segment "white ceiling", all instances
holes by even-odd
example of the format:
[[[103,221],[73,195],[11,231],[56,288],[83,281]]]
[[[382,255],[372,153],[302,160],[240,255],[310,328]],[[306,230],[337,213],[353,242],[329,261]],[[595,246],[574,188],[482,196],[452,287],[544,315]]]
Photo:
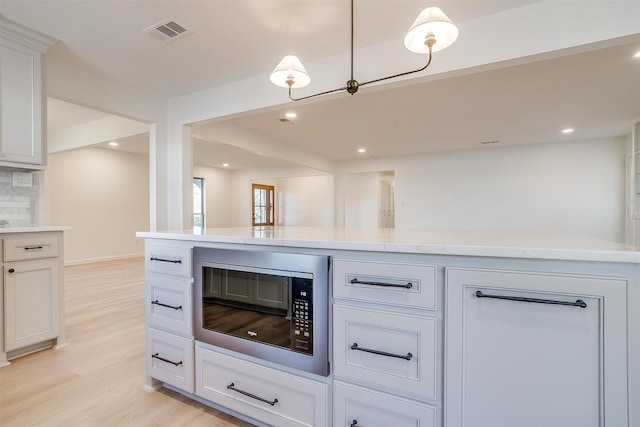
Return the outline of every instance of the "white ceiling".
[[[47,53],[64,61],[87,67],[107,76],[170,98],[237,80],[270,72],[284,55],[295,52],[306,62],[347,51],[349,47],[349,0],[94,0],[88,1],[66,0],[1,0],[0,15],[61,41]],[[355,4],[357,33],[355,44],[356,48],[402,37],[422,9],[428,5],[440,5],[450,18],[459,23],[535,2],[531,0],[479,0],[457,1],[393,0],[357,0]],[[166,44],[143,32],[147,27],[171,17],[195,32],[180,39]]]
[[[354,150],[364,145],[367,158],[482,147],[482,141],[500,141],[499,146],[628,135],[631,121],[640,116],[640,60],[631,56],[640,49],[640,25],[639,36],[601,46],[584,47],[582,54],[558,55],[554,58],[529,58],[526,64],[508,64],[490,71],[468,70],[468,74],[434,80],[427,78],[378,87],[367,87],[354,96],[340,95],[317,103],[291,104],[286,110],[295,109],[299,116],[289,125],[279,121],[285,111],[284,107],[230,119],[235,124],[304,148],[336,161],[363,157]],[[267,74],[284,54],[295,52],[306,62],[349,50],[349,0],[170,0],[82,0],[1,0],[0,15],[60,40],[48,55],[169,98],[256,75]],[[496,0],[492,1],[356,0],[356,48],[401,38],[420,10],[429,5],[439,5],[457,24],[525,5],[535,1]],[[196,160],[218,166],[223,161],[248,167],[274,165],[262,157],[212,141],[204,148],[196,141]],[[141,31],[165,18],[173,18],[195,31],[181,39],[165,44]],[[67,119],[50,109],[50,130],[72,125]],[[93,114],[77,110],[71,116],[84,121]],[[336,86],[344,85],[343,70],[336,71]],[[576,129],[570,136],[558,133],[567,125]]]

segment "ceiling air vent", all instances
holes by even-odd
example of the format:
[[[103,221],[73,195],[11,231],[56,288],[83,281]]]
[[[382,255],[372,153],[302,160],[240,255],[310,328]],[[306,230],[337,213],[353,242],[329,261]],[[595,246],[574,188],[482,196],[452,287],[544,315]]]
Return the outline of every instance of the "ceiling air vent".
[[[144,30],[143,32],[148,34],[166,43],[180,38],[194,31],[179,23],[175,19],[169,18],[151,26]]]

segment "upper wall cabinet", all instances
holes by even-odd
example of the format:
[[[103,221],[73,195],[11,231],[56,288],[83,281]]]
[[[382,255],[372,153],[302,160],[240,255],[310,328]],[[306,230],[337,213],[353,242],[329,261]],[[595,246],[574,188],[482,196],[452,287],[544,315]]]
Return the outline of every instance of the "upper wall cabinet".
[[[0,167],[9,167],[23,169],[41,170],[46,168],[46,98],[44,64],[44,55],[47,49],[55,44],[55,40],[6,19],[0,16]]]

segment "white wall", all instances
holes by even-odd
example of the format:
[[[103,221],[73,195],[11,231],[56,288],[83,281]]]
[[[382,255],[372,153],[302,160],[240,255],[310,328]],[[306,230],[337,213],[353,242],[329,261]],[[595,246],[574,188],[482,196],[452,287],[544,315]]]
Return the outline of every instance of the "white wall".
[[[194,165],[193,170],[194,177],[204,178],[205,182],[206,222],[206,228],[228,227],[232,225],[231,203],[232,195],[231,191],[232,185],[232,171],[216,168],[198,165]]]
[[[333,227],[333,178],[327,175],[294,178],[283,178],[277,179],[275,184],[278,210],[277,219],[277,225],[296,226]]]
[[[371,172],[369,173],[357,173],[345,175],[344,180],[344,206],[345,228],[378,228],[379,197],[380,177],[378,172]]]
[[[114,259],[142,255],[144,251],[143,240],[135,237],[136,231],[149,230],[149,160],[148,156],[100,148],[85,148],[48,155],[48,168],[45,174],[44,203],[45,215],[51,224],[68,225],[73,228],[65,233],[65,263],[76,263]]]
[[[296,226],[333,226],[333,176],[307,168],[295,166],[275,169],[255,170],[240,170],[234,171],[200,165],[193,165],[194,177],[201,177],[205,179],[207,228],[251,226],[251,183],[257,183],[276,186],[276,221],[277,225]]]
[[[349,162],[339,165],[344,173],[379,170],[395,170],[396,228],[518,230],[571,233],[624,243],[624,208],[625,138],[612,139],[483,149],[387,159],[376,162]]]

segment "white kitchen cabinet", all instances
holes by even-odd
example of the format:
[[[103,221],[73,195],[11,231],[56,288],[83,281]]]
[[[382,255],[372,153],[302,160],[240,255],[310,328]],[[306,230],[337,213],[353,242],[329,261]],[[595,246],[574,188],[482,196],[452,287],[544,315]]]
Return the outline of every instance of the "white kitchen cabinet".
[[[429,264],[414,264],[398,262],[378,262],[366,260],[335,258],[333,262],[333,291],[335,302],[333,306],[333,371],[335,379],[333,393],[333,426],[440,426],[442,350],[439,294],[442,288],[437,279],[437,266]]]
[[[370,384],[382,388],[434,400],[438,398],[437,379],[438,372],[437,353],[437,339],[438,323],[436,318],[390,313],[378,310],[371,310],[335,305],[333,310],[334,344],[334,372],[336,376]]]
[[[333,389],[334,400],[333,417],[333,426],[352,427],[438,427],[437,411],[434,406],[429,405],[389,394],[339,381],[335,381]]]
[[[56,42],[52,39],[0,17],[0,166],[39,170],[46,168],[46,94],[43,56],[47,49]]]
[[[327,384],[269,368],[201,347],[196,347],[196,395],[268,424],[280,427],[316,427],[328,425],[328,402],[329,388]]]
[[[626,304],[627,284],[626,280],[596,277],[560,275],[539,273],[455,268],[446,269],[446,300],[445,423],[447,427],[541,427],[612,427],[628,425],[627,414]]]
[[[194,393],[194,365],[193,310],[192,290],[193,284],[191,262],[191,247],[165,243],[147,241],[145,248],[145,290],[146,338],[146,389],[151,390],[165,383],[190,393]]]
[[[176,387],[182,390],[192,393],[194,392],[194,340],[168,333],[152,328],[147,328],[146,335],[147,367],[147,374],[158,380]]]
[[[147,326],[184,336],[193,336],[192,293],[192,283],[188,280],[178,280],[149,273],[146,277],[146,286],[145,299]]]
[[[19,233],[2,235],[3,254],[2,261],[2,309],[4,313],[2,320],[2,351],[0,355],[0,365],[6,364],[6,361],[22,355],[53,346],[59,348],[65,345],[63,295],[63,254],[62,232],[48,233]]]
[[[45,259],[37,262],[21,263],[13,263],[6,265],[4,274],[5,288],[5,340],[4,351],[9,352],[58,337],[59,329],[59,313],[58,308],[59,300],[58,263],[56,259],[49,260]]]

